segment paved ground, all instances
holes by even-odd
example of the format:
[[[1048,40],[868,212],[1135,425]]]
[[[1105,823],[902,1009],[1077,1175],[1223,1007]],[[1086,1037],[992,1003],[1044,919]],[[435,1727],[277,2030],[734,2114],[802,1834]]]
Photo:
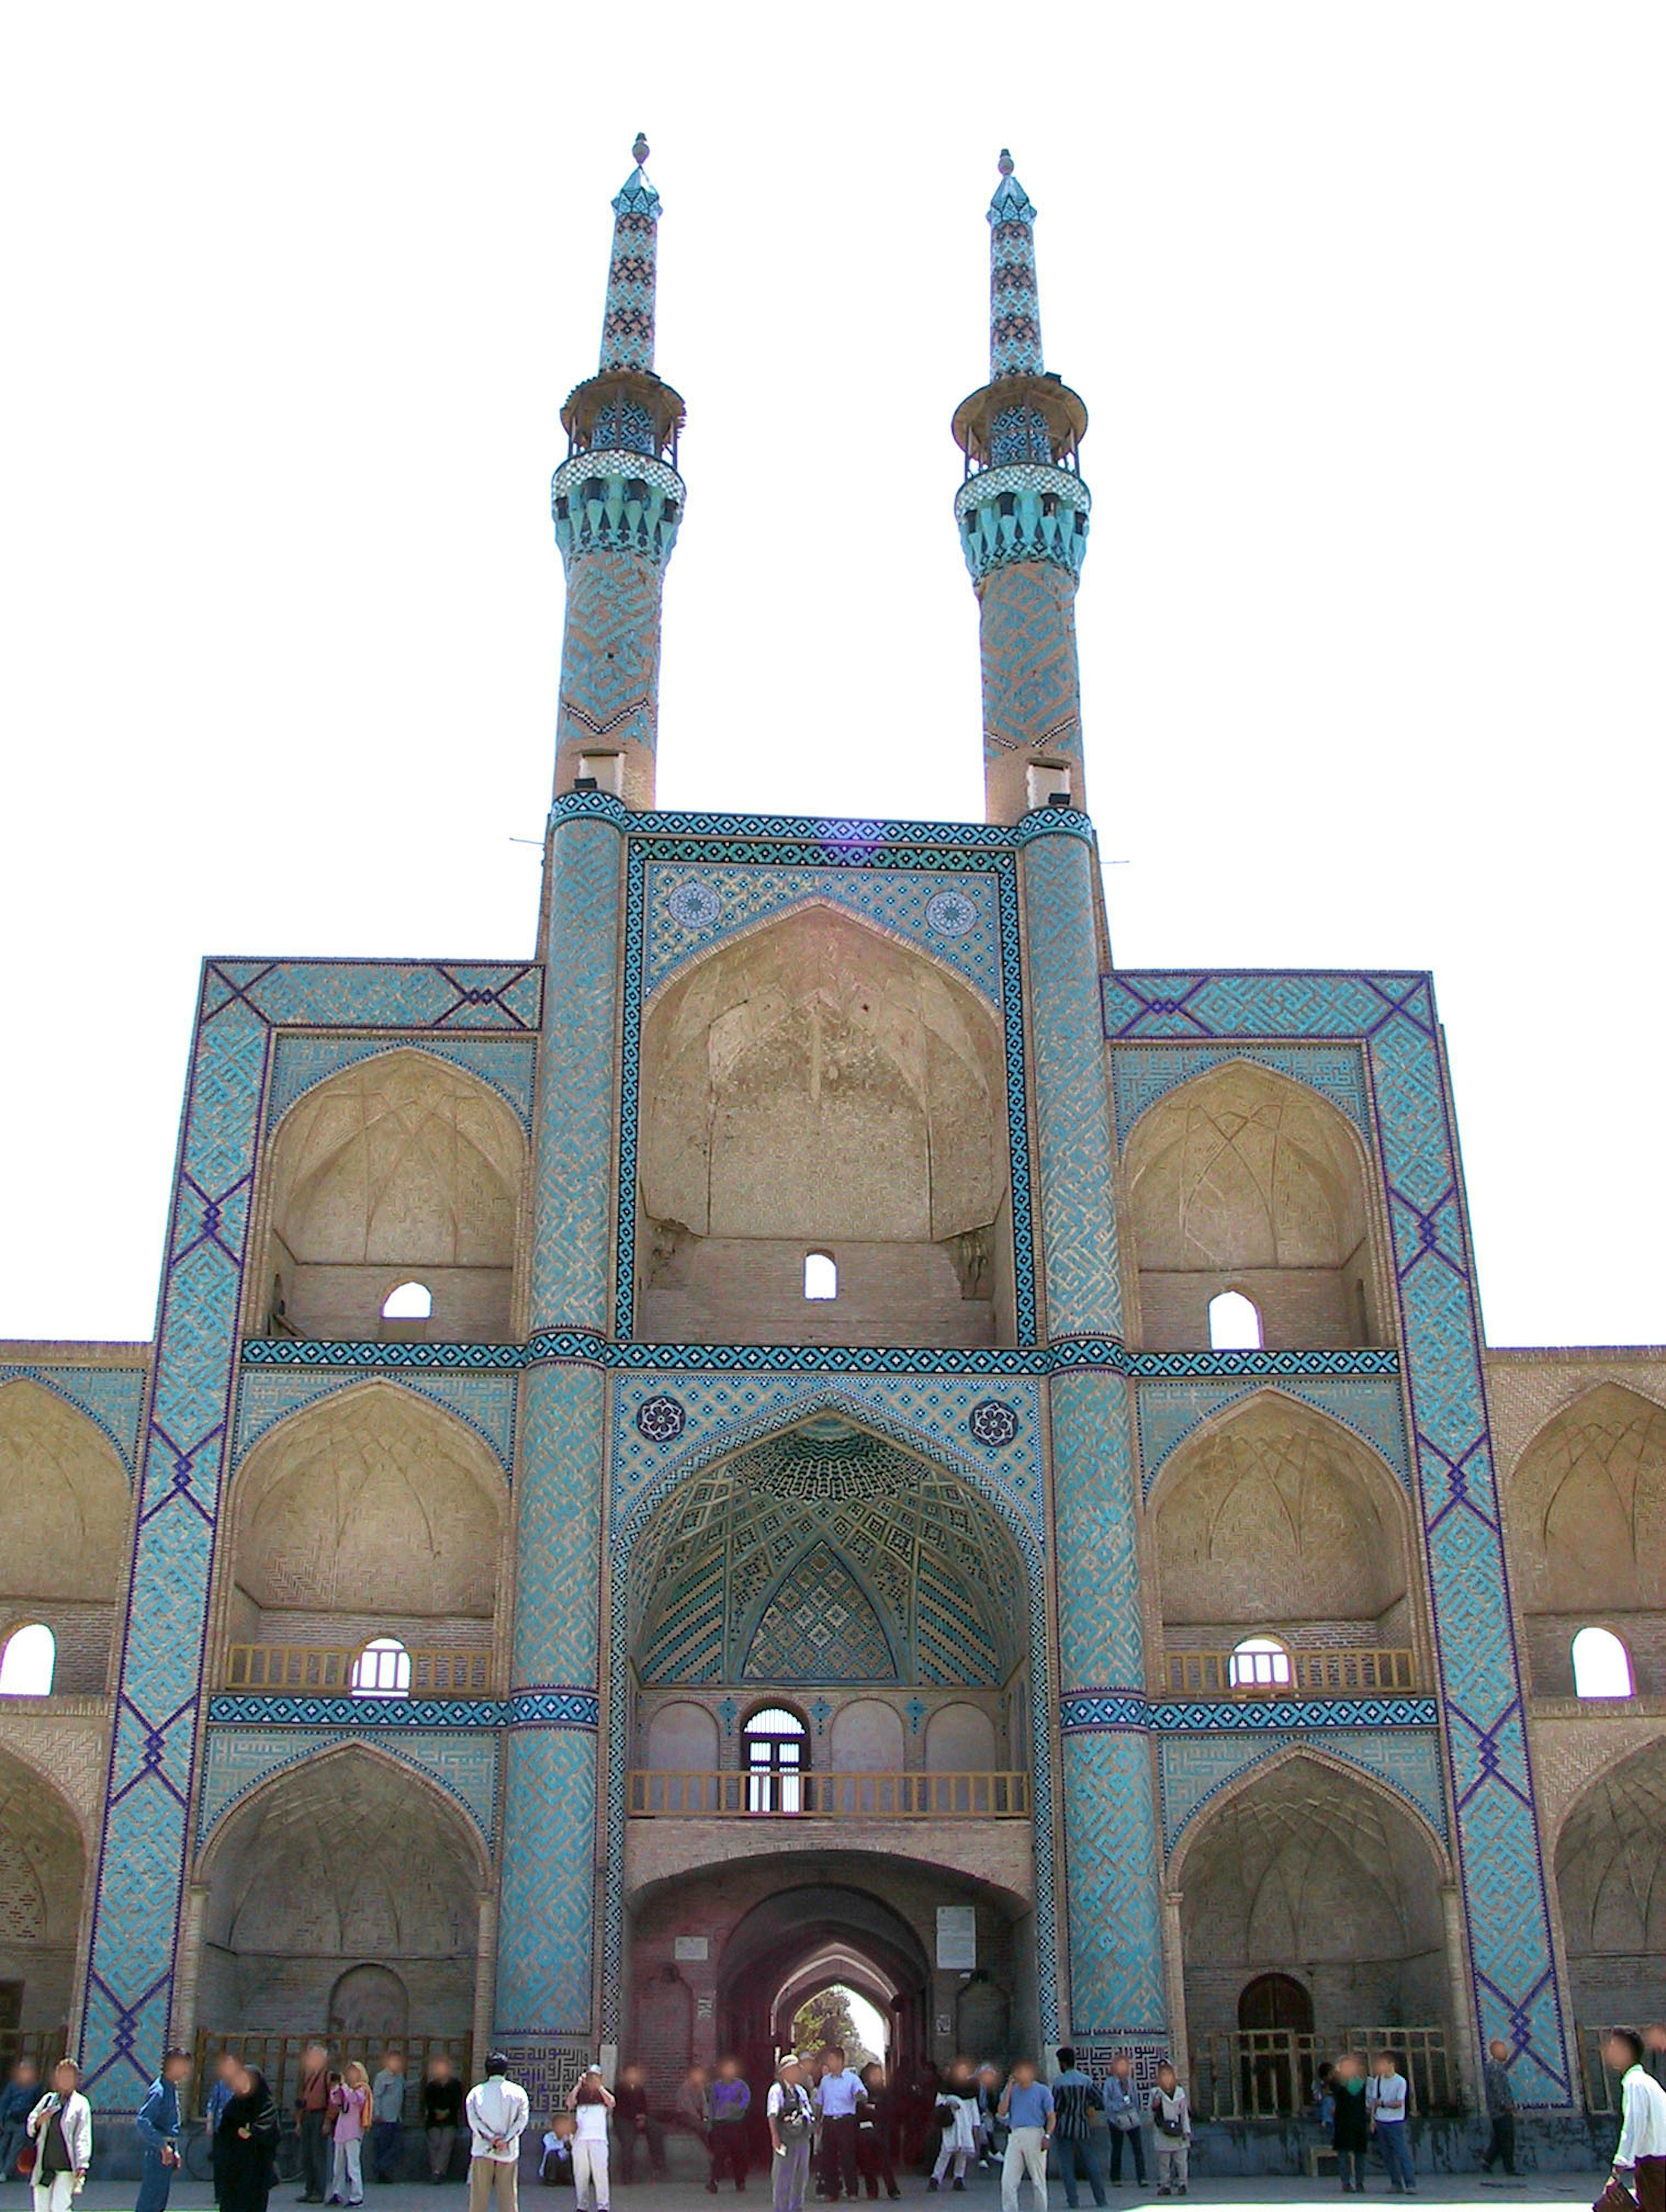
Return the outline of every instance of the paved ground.
[[[1421,2212],[1444,2212],[1445,2207],[1520,2203],[1589,2206],[1600,2191],[1603,2176],[1589,2172],[1535,2176],[1517,2188],[1488,2186],[1476,2175],[1422,2176],[1417,2201]],[[1230,2212],[1230,2208],[1286,2203],[1329,2203],[1340,2194],[1334,2182],[1292,2178],[1198,2179],[1187,2200]],[[699,2212],[714,2203],[697,2183],[641,2181],[613,2191],[614,2212]],[[397,2183],[367,2191],[366,2212],[465,2212],[467,2194],[460,2184],[443,2188]],[[84,2212],[132,2212],[135,2185],[92,2181],[78,2201]],[[574,2212],[569,2191],[544,2190],[535,2184],[522,2190],[524,2212]],[[213,2201],[208,2189],[183,2182],[172,2191],[170,2212],[207,2212]],[[999,2177],[994,2173],[969,2178],[968,2211],[976,2204],[990,2212],[1000,2204]],[[1159,2203],[1149,2191],[1127,2187],[1109,2193],[1118,2212],[1140,2212]],[[922,2205],[928,2200],[924,2179],[909,2174],[903,2181],[904,2203]],[[754,2208],[769,2204],[766,2176],[754,2175],[745,2200]],[[0,2212],[28,2212],[21,2189],[0,2193]],[[285,2185],[273,2192],[271,2212],[290,2212],[295,2192]],[[1374,2173],[1367,2181],[1367,2196],[1387,2199],[1390,2195],[1384,2178]],[[1056,2179],[1049,2185],[1049,2212],[1059,2212],[1066,2200]],[[733,2201],[734,2191],[726,2185],[716,2203]],[[811,2196],[806,2212],[818,2212],[822,2201]],[[1085,2208],[1092,2203],[1085,2188],[1080,2193]],[[1029,2212],[1028,2189],[1020,2202]],[[945,2194],[944,2212],[955,2199]]]

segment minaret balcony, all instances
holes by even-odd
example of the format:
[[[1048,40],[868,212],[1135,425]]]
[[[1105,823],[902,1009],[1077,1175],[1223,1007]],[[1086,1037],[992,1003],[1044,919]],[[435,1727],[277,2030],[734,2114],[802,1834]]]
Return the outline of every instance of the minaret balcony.
[[[556,470],[551,483],[551,504],[557,544],[564,561],[596,552],[626,552],[662,567],[673,550],[685,503],[685,485],[678,472],[666,462],[639,452],[609,447],[575,453]]]
[[[967,566],[976,582],[1002,567],[1046,561],[1079,577],[1085,553],[1091,500],[1088,487],[1074,471],[1043,462],[1025,461],[987,467],[966,478],[956,496],[955,513]]]

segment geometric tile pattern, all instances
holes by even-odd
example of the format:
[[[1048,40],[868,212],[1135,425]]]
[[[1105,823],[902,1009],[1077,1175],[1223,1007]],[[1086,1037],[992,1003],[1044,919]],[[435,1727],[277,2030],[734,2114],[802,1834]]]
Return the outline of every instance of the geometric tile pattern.
[[[134,1469],[147,1370],[142,1358],[133,1366],[64,1366],[0,1363],[0,1389],[15,1380],[27,1379],[56,1394],[92,1419],[114,1447],[131,1478]]]
[[[1067,1735],[1061,1747],[1065,1789],[1072,2032],[1079,2036],[1164,2035],[1166,2016],[1156,1874],[1152,1756],[1148,1738],[1138,1733],[1097,1732]]]
[[[1070,568],[1032,559],[995,568],[979,586],[984,759],[989,766],[1014,749],[1080,763],[1082,744],[1078,652],[1073,610],[1077,579]]]
[[[1327,1046],[1281,1046],[1262,1044],[1243,1048],[1143,1048],[1122,1043],[1111,1052],[1112,1091],[1118,1138],[1124,1147],[1140,1114],[1179,1085],[1215,1067],[1242,1061],[1268,1069],[1319,1092],[1343,1112],[1369,1144],[1371,1133],[1362,1051],[1357,1044]]]
[[[210,1726],[207,1733],[198,1819],[198,1845],[228,1810],[271,1776],[345,1743],[374,1741],[377,1747],[426,1774],[469,1813],[489,1850],[495,1840],[499,1736],[491,1729],[429,1733],[418,1729],[368,1732],[352,1726],[300,1730]]]
[[[1425,974],[1116,973],[1102,981],[1106,1033],[1115,1044],[1301,1039],[1363,1044],[1382,1166],[1406,1359],[1418,1499],[1434,1621],[1455,1853],[1464,1893],[1474,1994],[1484,2042],[1501,2036],[1516,2053],[1511,2076],[1523,2106],[1566,2107],[1572,2100],[1566,2013],[1555,1969],[1481,1368],[1480,1331],[1452,1119],[1431,982]]]
[[[1242,1775],[1305,1741],[1383,1780],[1414,1805],[1443,1842],[1448,1835],[1438,1729],[1329,1729],[1321,1730],[1248,1732],[1223,1736],[1189,1731],[1161,1738],[1159,1750],[1164,1850],[1170,1856],[1182,1832],[1201,1808]]]
[[[514,1466],[518,1383],[514,1372],[449,1372],[444,1370],[413,1368],[368,1370],[380,1381],[415,1392],[450,1413],[489,1443],[508,1476]],[[344,1373],[290,1369],[254,1369],[244,1367],[237,1391],[231,1466],[237,1466],[254,1443],[280,1420],[333,1393],[358,1385],[364,1370]]]
[[[1197,1381],[1180,1383],[1141,1380],[1136,1389],[1142,1479],[1146,1493],[1164,1463],[1189,1433],[1231,1405],[1265,1392],[1265,1385]],[[1389,1378],[1336,1379],[1284,1385],[1279,1394],[1309,1404],[1353,1431],[1383,1456],[1408,1487],[1411,1480],[1402,1402],[1397,1381]]]
[[[639,137],[635,167],[611,204],[615,219],[599,360],[600,370],[623,368],[652,371],[654,355],[654,299],[656,282],[657,222],[661,211],[660,198],[641,166],[649,149]]]
[[[852,1571],[824,1543],[800,1559],[775,1590],[760,1620],[741,1670],[743,1680],[788,1682],[873,1681],[896,1679],[898,1668],[872,1601]]]
[[[192,1802],[201,1753],[198,1719],[209,1586],[229,1434],[239,1314],[254,1159],[274,1026],[535,1033],[540,1009],[540,972],[529,963],[213,961],[203,969],[178,1167],[171,1206],[148,1414],[139,1442],[131,1602],[121,1632],[119,1682],[82,2016],[82,2045],[93,2099],[106,2109],[131,2109],[168,2037]]]
[[[596,1758],[594,1741],[569,1731],[515,1729],[508,1735],[505,1828],[502,1862],[496,2021],[505,2033],[587,2033],[592,2021],[592,1932],[594,1906]]]
[[[1010,155],[1003,149],[1000,161],[1000,178],[987,214],[991,231],[991,318],[990,382],[1016,374],[1042,374],[1043,368],[1033,237],[1037,209],[1016,179]]]
[[[787,908],[819,902],[846,908],[927,952],[965,977],[994,1006],[1000,1003],[1000,934],[994,880],[987,874],[954,877],[952,889],[976,911],[973,925],[948,933],[932,926],[933,900],[945,887],[941,872],[708,866],[692,878],[685,867],[654,862],[645,872],[645,903],[648,933],[642,984],[645,999],[691,957]],[[716,906],[677,898],[691,879],[710,894]]]
[[[266,1103],[265,1122],[270,1129],[301,1096],[336,1073],[393,1048],[386,1037],[288,1036],[277,1039],[272,1074]],[[448,1036],[423,1042],[422,1051],[471,1073],[498,1092],[514,1108],[524,1127],[530,1132],[536,1074],[536,1039],[531,1038],[478,1038]]]

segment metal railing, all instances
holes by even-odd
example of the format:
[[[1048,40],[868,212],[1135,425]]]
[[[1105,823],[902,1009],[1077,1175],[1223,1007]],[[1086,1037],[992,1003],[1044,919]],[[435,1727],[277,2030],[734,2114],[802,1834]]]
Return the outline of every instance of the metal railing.
[[[411,2122],[420,2117],[420,2092],[431,2058],[447,2055],[466,2087],[474,2079],[472,2037],[411,2034],[391,2037],[280,2034],[200,2029],[196,2036],[192,2110],[200,2115],[216,2063],[227,2050],[262,2073],[283,2117],[292,2112],[306,2049],[316,2042],[326,2045],[331,2067],[338,2069],[350,2061],[358,2059],[373,2076],[380,2069],[384,2051],[395,2047],[404,2052],[406,2065],[405,2118]]]
[[[1322,1696],[1412,1690],[1415,1686],[1414,1654],[1408,1649],[1290,1649],[1238,1654],[1232,1651],[1169,1651],[1164,1657],[1164,1688],[1169,1696],[1265,1698],[1289,1695]]]
[[[776,1817],[862,1819],[1011,1818],[1027,1816],[1031,1808],[1029,1777],[1019,1771],[972,1772],[696,1771],[638,1770],[628,1774],[628,1813],[634,1817]]]
[[[1349,2051],[1363,2055],[1368,2062],[1384,2051],[1397,2052],[1410,2085],[1412,2112],[1426,2115],[1461,2110],[1460,2087],[1445,2029],[1438,2025],[1347,2028],[1333,2037],[1278,2028],[1229,2030],[1204,2035],[1193,2045],[1191,2101],[1197,2114],[1217,2121],[1285,2118],[1307,2112],[1311,2106],[1318,2067]]]
[[[228,1647],[224,1687],[233,1691],[306,1691],[370,1697],[430,1696],[484,1697],[491,1694],[492,1654],[486,1649],[394,1651],[389,1649],[337,1648],[258,1644]]]

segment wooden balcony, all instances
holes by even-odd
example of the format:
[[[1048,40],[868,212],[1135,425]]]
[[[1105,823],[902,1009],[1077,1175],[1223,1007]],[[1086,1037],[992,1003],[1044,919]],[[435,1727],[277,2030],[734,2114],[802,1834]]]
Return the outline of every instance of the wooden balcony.
[[[1022,1819],[1031,1810],[1029,1777],[1022,1772],[822,1772],[672,1771],[637,1770],[628,1774],[628,1814],[634,1818],[835,1819],[863,1820]]]
[[[1408,1649],[1322,1649],[1304,1650],[1287,1648],[1275,1651],[1170,1651],[1164,1656],[1164,1689],[1168,1698],[1260,1698],[1353,1696],[1412,1692],[1416,1686],[1414,1654]]]
[[[1460,2086],[1444,2027],[1437,2024],[1384,2027],[1348,2027],[1331,2036],[1280,2028],[1243,2029],[1202,2035],[1193,2045],[1190,2093],[1195,2114],[1217,2121],[1287,2118],[1310,2108],[1318,2066],[1351,2051],[1372,2060],[1385,2050],[1400,2053],[1410,2083],[1412,2112],[1425,2115],[1460,2110]]]
[[[224,1686],[228,1691],[252,1692],[297,1692],[370,1698],[431,1697],[478,1698],[491,1696],[491,1653],[486,1649],[437,1650],[325,1647],[261,1644],[233,1645],[228,1648]]]

